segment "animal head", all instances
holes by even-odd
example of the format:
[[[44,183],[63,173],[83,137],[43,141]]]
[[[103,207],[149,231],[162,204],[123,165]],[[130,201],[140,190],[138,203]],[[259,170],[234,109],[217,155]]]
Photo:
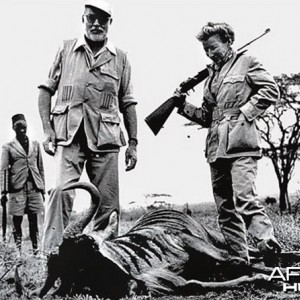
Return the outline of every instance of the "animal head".
[[[16,287],[19,294],[31,295],[33,294],[42,297],[53,287],[55,282],[58,278],[63,279],[61,286],[58,290],[62,293],[62,289],[66,294],[70,291],[72,283],[68,278],[72,277],[72,270],[78,269],[79,264],[83,264],[82,260],[86,257],[89,257],[95,247],[97,247],[92,238],[88,238],[87,236],[82,234],[84,229],[92,219],[101,201],[99,192],[95,186],[90,183],[82,182],[76,182],[78,183],[73,183],[66,186],[58,187],[61,191],[65,191],[78,188],[85,190],[91,195],[91,205],[78,219],[71,222],[65,229],[63,237],[63,241],[59,248],[58,252],[53,252],[48,256],[47,267],[48,269],[46,281],[41,289],[38,289],[33,292],[27,290],[22,286],[17,267],[16,270],[15,277]],[[67,285],[66,280],[71,283]]]

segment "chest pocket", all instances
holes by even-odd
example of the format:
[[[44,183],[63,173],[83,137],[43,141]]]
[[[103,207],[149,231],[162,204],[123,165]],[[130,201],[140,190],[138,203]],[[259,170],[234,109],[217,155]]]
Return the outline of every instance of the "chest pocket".
[[[64,85],[62,89],[62,94],[61,101],[64,102],[70,102],[72,98],[74,89],[72,85]]]
[[[235,103],[238,102],[243,101],[245,92],[246,83],[246,79],[245,75],[233,75],[224,78],[222,86],[222,97],[224,102],[225,100],[224,107],[224,108],[228,108],[235,107]],[[227,105],[226,102],[228,102],[229,103]]]
[[[234,76],[229,76],[225,78],[224,78],[223,82],[224,84],[229,83],[233,84],[238,83],[244,82],[245,78],[245,75],[232,75]]]
[[[100,96],[100,107],[101,109],[110,110],[116,110],[118,109],[117,94],[117,83],[115,82],[116,83],[109,81],[105,81],[104,84],[104,86]]]
[[[111,68],[102,66],[101,68],[100,66],[100,73],[103,75],[110,77],[110,78],[115,80],[119,80],[119,76],[117,71],[112,69]]]

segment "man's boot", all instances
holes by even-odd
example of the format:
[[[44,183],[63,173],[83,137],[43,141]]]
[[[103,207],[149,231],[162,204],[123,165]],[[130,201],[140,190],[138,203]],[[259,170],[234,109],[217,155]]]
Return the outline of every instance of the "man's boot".
[[[33,254],[36,255],[37,255],[38,251],[38,246],[39,234],[38,230],[34,230],[33,233],[31,230],[30,234],[30,238],[32,243]]]
[[[18,232],[14,231],[13,234],[16,246],[19,252],[20,253],[21,253],[22,247],[22,232]]]
[[[29,224],[29,233],[32,244],[33,252],[34,255],[37,255],[38,251],[39,232],[38,227],[38,222],[37,215],[35,214],[30,214],[29,216],[28,214]]]

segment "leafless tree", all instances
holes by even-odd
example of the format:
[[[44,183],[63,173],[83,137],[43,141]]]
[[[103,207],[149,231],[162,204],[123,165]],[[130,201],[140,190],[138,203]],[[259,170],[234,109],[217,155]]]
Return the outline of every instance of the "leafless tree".
[[[258,124],[261,134],[263,142],[263,155],[271,159],[275,171],[279,186],[279,203],[280,211],[282,212],[288,208],[288,211],[291,212],[291,207],[288,192],[288,186],[294,171],[296,162],[300,154],[299,149],[300,127],[300,73],[289,75],[283,74],[274,78],[279,86],[281,94],[280,101],[274,106],[267,110],[267,111],[259,120]]]

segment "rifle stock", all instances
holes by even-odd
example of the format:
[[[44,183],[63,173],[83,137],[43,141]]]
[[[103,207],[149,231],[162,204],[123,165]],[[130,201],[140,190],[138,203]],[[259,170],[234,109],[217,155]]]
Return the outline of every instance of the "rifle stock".
[[[175,107],[176,101],[175,97],[171,97],[145,118],[145,121],[156,136],[172,112]],[[205,68],[192,78],[189,78],[185,81],[180,84],[180,88],[179,89],[180,93],[186,93],[193,88],[202,81],[207,78],[209,74],[207,69]]]
[[[3,203],[2,206],[2,230],[3,242],[7,241],[6,240],[6,236],[7,220],[7,214],[6,203]]]
[[[3,242],[7,241],[6,240],[6,236],[7,222],[7,208],[6,210],[7,196],[5,195],[1,197],[4,197],[5,197],[5,200],[4,200],[1,198],[2,212],[2,232]],[[8,175],[6,168],[4,171],[4,189],[7,190],[7,180],[8,182],[7,173]]]
[[[175,107],[175,98],[171,97],[145,118],[145,121],[156,136],[160,130],[163,126],[166,121],[169,117]]]

